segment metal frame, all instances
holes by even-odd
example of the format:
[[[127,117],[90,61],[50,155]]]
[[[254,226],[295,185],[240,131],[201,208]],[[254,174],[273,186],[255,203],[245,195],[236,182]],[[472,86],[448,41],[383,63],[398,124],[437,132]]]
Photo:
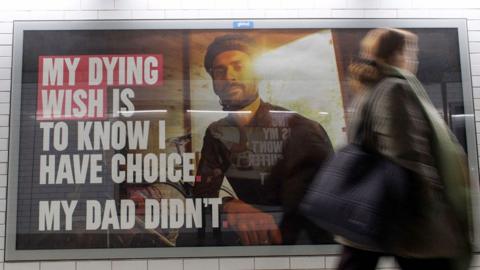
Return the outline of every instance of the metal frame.
[[[258,29],[345,28],[366,28],[387,27],[410,28],[454,28],[458,29],[459,46],[466,125],[467,142],[469,161],[469,166],[473,181],[475,198],[474,209],[479,209],[478,159],[474,117],[473,96],[468,49],[468,41],[466,20],[461,19],[289,19],[226,20],[173,20],[151,21],[144,20],[108,21],[14,21],[13,63],[10,111],[10,122],[8,180],[8,207],[6,225],[7,225],[5,257],[6,261],[23,261],[46,260],[137,258],[196,257],[249,256],[314,255],[328,255],[339,254],[338,245],[324,245],[248,247],[198,247],[93,249],[37,250],[16,250],[16,221],[18,184],[17,184],[19,157],[19,144],[22,72],[23,32],[29,30],[99,30],[170,29],[233,29],[237,22],[245,22],[249,29]],[[479,216],[475,216],[475,228],[480,228]],[[476,235],[476,244],[480,243],[480,237]]]

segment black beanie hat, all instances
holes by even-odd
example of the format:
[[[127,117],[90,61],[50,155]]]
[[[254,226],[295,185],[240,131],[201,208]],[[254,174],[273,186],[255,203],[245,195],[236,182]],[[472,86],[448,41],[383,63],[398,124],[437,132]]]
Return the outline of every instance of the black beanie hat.
[[[255,43],[254,39],[246,35],[242,34],[228,34],[222,36],[216,37],[214,41],[208,46],[206,54],[204,60],[204,66],[206,70],[210,73],[212,68],[215,57],[219,54],[226,51],[236,50],[241,51],[251,56],[255,47]]]

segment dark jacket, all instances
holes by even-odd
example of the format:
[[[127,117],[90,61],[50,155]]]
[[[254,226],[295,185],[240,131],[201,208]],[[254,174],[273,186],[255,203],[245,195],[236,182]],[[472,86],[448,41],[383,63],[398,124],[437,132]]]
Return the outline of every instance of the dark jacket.
[[[293,243],[299,230],[297,222],[307,222],[297,216],[297,208],[306,190],[319,166],[333,153],[332,145],[325,131],[321,125],[298,114],[268,103],[261,102],[260,107],[248,125],[241,130],[229,116],[211,124],[205,133],[203,146],[197,174],[201,177],[201,181],[194,184],[194,195],[198,197],[218,197],[225,176],[239,199],[260,209],[271,212],[277,211],[283,214],[278,222],[282,224],[283,238],[286,243]],[[322,238],[331,239],[323,233]]]
[[[365,125],[365,137],[359,142],[369,150],[378,153],[411,171],[413,186],[411,197],[416,206],[416,212],[398,225],[398,231],[393,237],[393,253],[400,256],[421,258],[444,257],[458,257],[464,250],[465,245],[464,228],[449,198],[450,194],[448,179],[442,175],[438,165],[442,157],[437,149],[447,146],[438,144],[437,139],[444,135],[438,134],[438,128],[448,130],[446,126],[442,120],[432,123],[433,119],[439,118],[437,112],[426,96],[419,99],[418,93],[425,93],[423,87],[417,82],[418,91],[414,91],[409,81],[399,76],[391,76],[384,79],[363,96],[359,101],[357,110],[349,129],[350,141],[355,141],[358,130],[363,124],[367,107],[372,112],[369,116],[371,125]],[[370,247],[356,245],[343,239],[341,243],[370,251]],[[464,180],[464,175],[457,175],[459,183]],[[448,142],[449,146],[456,143]],[[425,107],[430,108],[427,112]]]

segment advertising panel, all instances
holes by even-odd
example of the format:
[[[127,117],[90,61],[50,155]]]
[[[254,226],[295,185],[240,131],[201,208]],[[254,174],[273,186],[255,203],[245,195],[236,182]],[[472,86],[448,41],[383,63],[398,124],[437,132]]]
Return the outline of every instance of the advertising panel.
[[[226,21],[204,21],[201,28],[192,22],[136,22],[61,23],[54,27],[50,24],[16,23],[10,157],[7,260],[30,259],[219,256],[314,254],[319,252],[319,244],[328,252],[335,252],[333,237],[299,214],[298,206],[319,167],[340,147],[346,144],[348,125],[355,102],[354,94],[348,83],[348,65],[358,57],[359,42],[369,29],[384,25],[378,22],[360,27],[339,27],[318,25],[318,21],[303,22],[285,21],[277,26],[274,21],[245,23]],[[476,145],[467,135],[471,124],[471,87],[464,82],[465,70],[459,39],[459,27],[415,27],[406,23],[406,28],[419,36],[419,77],[436,107],[473,160],[471,145]]]

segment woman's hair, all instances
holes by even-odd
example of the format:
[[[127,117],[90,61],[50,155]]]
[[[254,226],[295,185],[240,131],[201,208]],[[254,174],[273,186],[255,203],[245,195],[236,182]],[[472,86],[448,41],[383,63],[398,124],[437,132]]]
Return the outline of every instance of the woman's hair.
[[[369,31],[366,36],[362,39],[360,46],[360,57],[349,66],[350,82],[351,86],[356,90],[361,90],[380,81],[384,76],[381,67],[382,64],[392,64],[398,54],[403,52],[407,46],[416,46],[417,39],[414,34],[403,30],[388,28],[380,28]]]

